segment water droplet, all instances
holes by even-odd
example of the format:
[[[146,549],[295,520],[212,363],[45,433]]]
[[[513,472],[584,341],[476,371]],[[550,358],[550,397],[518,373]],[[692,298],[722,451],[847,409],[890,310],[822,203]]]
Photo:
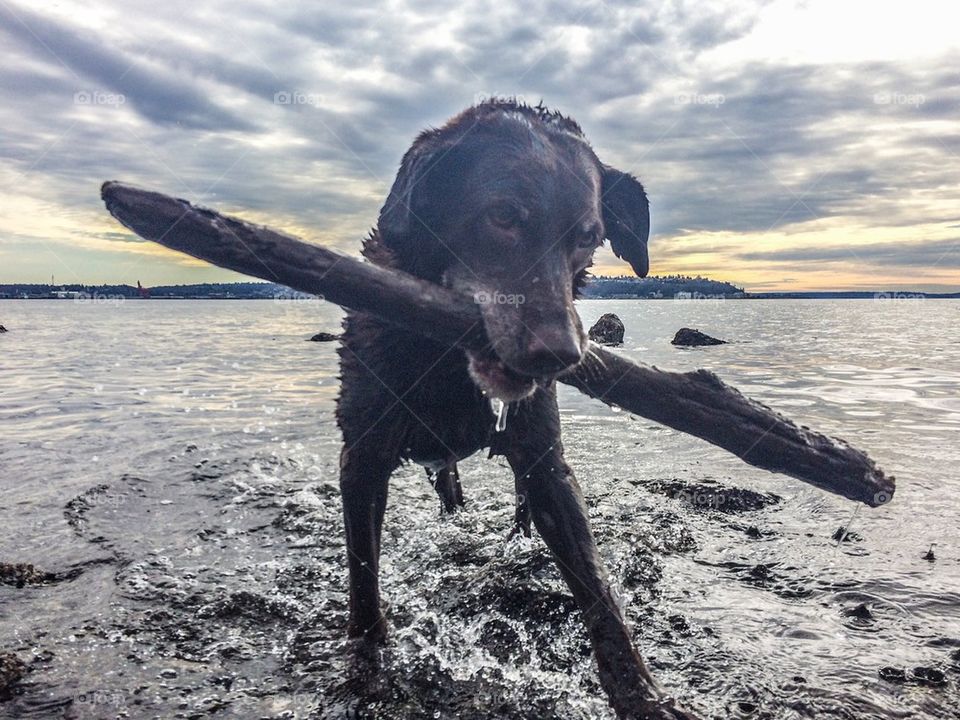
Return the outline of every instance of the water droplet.
[[[491,409],[496,417],[497,418],[495,428],[496,432],[501,432],[505,430],[508,410],[508,404],[504,403],[502,399],[498,398],[491,398],[490,403]]]

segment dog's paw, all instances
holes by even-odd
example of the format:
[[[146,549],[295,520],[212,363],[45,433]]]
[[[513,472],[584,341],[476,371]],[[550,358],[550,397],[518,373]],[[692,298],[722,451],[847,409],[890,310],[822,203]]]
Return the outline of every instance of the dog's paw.
[[[510,531],[507,538],[508,543],[514,539],[517,535],[521,535],[527,539],[531,538],[531,527],[529,521],[527,522],[515,522]]]
[[[358,621],[350,620],[347,631],[348,637],[361,643],[369,645],[382,645],[386,643],[389,635],[387,620],[382,614],[379,618],[368,621]]]

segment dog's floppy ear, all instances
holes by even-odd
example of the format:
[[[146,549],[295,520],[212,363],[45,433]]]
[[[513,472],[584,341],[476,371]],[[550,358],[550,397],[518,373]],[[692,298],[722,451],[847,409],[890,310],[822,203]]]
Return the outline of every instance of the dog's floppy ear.
[[[604,165],[600,167],[602,172],[601,194],[602,214],[607,237],[616,256],[629,262],[637,276],[645,277],[649,270],[648,243],[650,226],[649,205],[646,193],[640,182],[631,175]]]

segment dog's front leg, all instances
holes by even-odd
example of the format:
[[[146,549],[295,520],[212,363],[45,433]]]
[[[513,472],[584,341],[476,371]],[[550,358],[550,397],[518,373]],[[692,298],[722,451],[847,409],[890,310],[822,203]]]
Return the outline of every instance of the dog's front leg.
[[[381,532],[387,497],[388,480],[397,463],[384,455],[376,438],[368,437],[361,442],[345,446],[341,453],[340,485],[343,505],[350,587],[349,598],[350,603],[348,633],[350,637],[361,637],[376,642],[384,641],[387,633],[387,626],[380,607],[378,578]]]
[[[517,473],[515,476],[515,514],[514,525],[510,534],[510,538],[519,533],[528,538],[531,537],[531,530],[530,507],[527,497],[525,484],[525,480],[521,474]]]
[[[572,471],[563,459],[555,387],[539,388],[533,397],[523,402],[507,430],[509,434],[507,458],[518,479],[536,527],[555,557],[561,573],[568,585],[583,615],[597,661],[600,680],[618,716],[622,718],[661,720],[692,719],[692,715],[663,700],[661,692],[634,647],[620,609],[613,595],[595,544],[582,495]]]

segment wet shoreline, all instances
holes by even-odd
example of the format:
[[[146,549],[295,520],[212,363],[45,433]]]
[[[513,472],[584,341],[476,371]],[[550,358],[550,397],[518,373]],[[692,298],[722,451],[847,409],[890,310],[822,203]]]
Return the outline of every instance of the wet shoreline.
[[[346,596],[337,465],[340,438],[332,418],[337,364],[333,346],[302,341],[319,327],[336,327],[336,313],[318,319],[311,308],[237,302],[73,308],[80,315],[64,324],[62,304],[26,303],[0,376],[6,390],[0,411],[9,431],[0,442],[0,461],[7,470],[0,512],[0,563],[0,678],[11,698],[0,701],[0,717],[259,718],[611,718],[576,610],[541,540],[507,542],[513,515],[513,481],[504,463],[473,457],[460,468],[468,507],[453,518],[441,518],[435,493],[418,467],[401,468],[392,480],[384,535],[383,594],[392,633],[376,674],[345,638]],[[708,718],[937,718],[959,703],[960,569],[955,548],[955,439],[960,352],[926,337],[944,323],[934,302],[921,317],[885,303],[886,317],[854,314],[859,304],[621,303],[606,300],[581,307],[586,323],[613,308],[628,326],[622,352],[673,370],[704,366],[771,406],[869,449],[902,480],[895,502],[859,512],[842,544],[833,535],[850,520],[852,505],[785,478],[759,471],[710,446],[570,393],[561,396],[565,452],[583,488],[602,556],[620,593],[637,642],[663,684]],[[677,326],[699,326],[744,342],[681,352],[668,344]],[[903,337],[892,347],[891,326]]]

